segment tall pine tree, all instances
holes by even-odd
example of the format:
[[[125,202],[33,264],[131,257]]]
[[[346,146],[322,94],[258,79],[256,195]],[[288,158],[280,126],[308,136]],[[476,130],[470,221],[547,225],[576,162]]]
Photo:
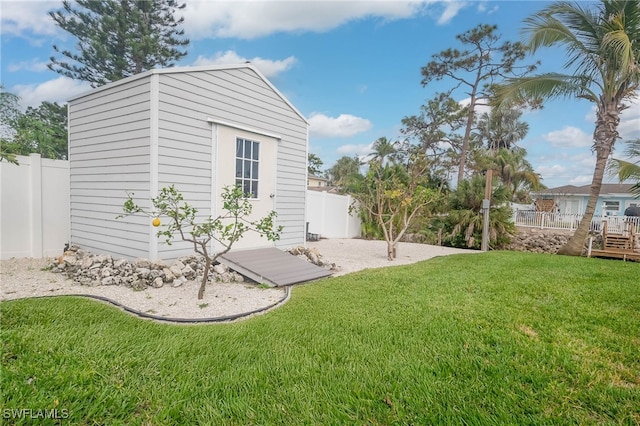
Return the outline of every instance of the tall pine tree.
[[[157,67],[169,67],[188,53],[182,49],[190,43],[184,36],[184,31],[180,28],[185,18],[175,19],[174,11],[185,8],[185,4],[180,5],[174,0],[77,0],[72,3],[68,0],[64,0],[62,9],[49,14],[58,26],[77,38],[76,52],[61,49],[54,44],[53,49],[63,57],[50,57],[50,69],[70,78],[89,82],[95,87],[133,75]]]

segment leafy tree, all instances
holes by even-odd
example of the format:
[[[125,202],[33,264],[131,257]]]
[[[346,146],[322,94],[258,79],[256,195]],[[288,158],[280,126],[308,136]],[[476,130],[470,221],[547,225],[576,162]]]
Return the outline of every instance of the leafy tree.
[[[184,37],[184,30],[180,29],[184,18],[176,19],[174,15],[175,11],[184,8],[185,4],[180,5],[174,0],[77,0],[72,3],[68,0],[64,0],[62,9],[49,14],[58,26],[77,38],[76,53],[53,46],[54,51],[60,54],[62,58],[51,57],[49,67],[53,71],[76,80],[88,81],[94,88],[156,67],[169,67],[188,53],[180,48],[189,45],[189,40]]]
[[[569,73],[549,73],[533,76],[511,79],[497,91],[499,103],[524,100],[531,98],[564,98],[577,97],[592,102],[596,108],[596,122],[593,138],[593,149],[597,155],[588,202],[583,216],[574,234],[557,253],[568,255],[581,255],[583,247],[597,203],[608,158],[619,136],[618,129],[621,114],[628,106],[628,101],[636,97],[640,84],[640,3],[636,1],[604,0],[598,5],[562,2],[554,3],[526,19],[524,32],[528,39],[529,48],[534,52],[543,47],[556,46],[564,48],[567,59],[564,67]]]
[[[44,102],[37,108],[29,107],[23,113],[19,106],[20,97],[3,90],[0,96],[0,113],[1,125],[0,148],[0,160],[4,160],[18,165],[17,155],[28,155],[32,153],[39,153],[43,158],[62,159],[67,159],[67,105],[61,106],[56,103]]]
[[[353,157],[343,156],[337,160],[335,164],[329,169],[326,171],[330,180],[330,184],[337,186],[344,189],[353,181],[353,178],[359,176],[361,163],[357,157]]]
[[[632,187],[632,192],[636,194],[639,199],[640,197],[640,139],[626,141],[627,145],[625,151],[625,155],[630,160],[612,159],[609,167],[618,177],[621,182],[628,180],[631,180],[636,182]]]
[[[469,180],[465,180],[459,183],[455,191],[450,194],[450,209],[445,219],[445,228],[448,234],[447,243],[455,247],[473,248],[479,249],[481,244],[483,224],[482,204],[485,194],[485,176],[475,175]],[[509,199],[509,192],[505,186],[497,185],[492,188],[491,203],[491,208],[489,216],[489,245],[494,248],[502,248],[510,242],[515,229],[511,219],[511,210],[506,203]]]
[[[19,153],[19,146],[14,140],[16,123],[23,114],[19,106],[19,102],[20,98],[16,95],[5,91],[0,85],[1,92],[0,93],[0,161],[4,160],[14,164],[18,164],[16,157]]]
[[[321,170],[323,163],[319,156],[315,155],[317,154],[310,153],[308,155],[308,174],[311,175],[316,176],[320,176],[322,172]]]
[[[369,169],[365,176],[359,180],[359,185],[350,191],[351,195],[358,201],[361,209],[374,219],[382,233],[387,244],[387,256],[390,261],[396,258],[398,243],[402,238],[413,221],[429,207],[435,205],[440,197],[439,192],[429,187],[426,180],[429,164],[424,155],[416,150],[408,155],[406,163],[399,163],[392,159],[383,164],[383,158],[376,159],[369,162]]]
[[[432,164],[430,171],[433,176],[439,176],[448,181],[452,170],[457,167],[461,140],[457,132],[461,127],[467,114],[466,109],[457,102],[446,93],[438,93],[422,107],[419,115],[402,118],[403,127],[401,131],[411,142],[420,147],[421,151],[431,160]]]
[[[465,130],[460,149],[458,169],[458,183],[464,179],[465,165],[471,137],[472,128],[475,121],[475,111],[477,106],[485,105],[483,99],[489,99],[493,84],[507,76],[522,75],[534,71],[537,65],[517,66],[518,61],[524,59],[526,51],[523,45],[518,42],[508,42],[498,45],[500,37],[497,33],[497,25],[480,25],[455,37],[465,46],[469,46],[469,50],[447,49],[432,56],[432,60],[421,68],[423,87],[432,82],[441,80],[445,77],[454,81],[456,85],[450,93],[462,87],[469,100],[465,125]]]
[[[28,107],[25,113],[19,118],[15,124],[16,133],[13,140],[19,145],[19,155],[27,155],[31,153],[39,153],[43,158],[60,159],[67,159],[68,154],[67,123],[67,105],[62,105],[45,101],[38,108]]]
[[[205,266],[204,275],[198,293],[198,300],[203,298],[210,268],[217,258],[230,250],[235,242],[239,241],[246,232],[254,231],[272,241],[278,240],[283,226],[274,227],[274,220],[277,215],[275,211],[271,211],[263,218],[253,221],[247,220],[252,211],[252,205],[239,186],[223,188],[222,196],[224,213],[214,219],[210,216],[202,222],[198,222],[197,215],[198,211],[183,200],[183,195],[172,185],[161,189],[158,197],[150,199],[154,208],[152,212],[147,212],[137,205],[130,194],[123,207],[125,214],[118,218],[140,213],[156,218],[154,226],[159,226],[159,216],[165,216],[169,217],[169,223],[165,228],[158,231],[157,236],[166,238],[166,243],[171,244],[177,233],[182,241],[193,243],[194,251],[205,258]],[[214,253],[210,253],[210,245],[212,240],[218,243],[223,249]]]

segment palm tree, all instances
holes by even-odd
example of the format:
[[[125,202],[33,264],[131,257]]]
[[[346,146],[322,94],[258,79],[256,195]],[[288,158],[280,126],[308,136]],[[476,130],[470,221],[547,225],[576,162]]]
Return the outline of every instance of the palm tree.
[[[481,213],[482,203],[485,193],[485,177],[478,175],[473,175],[470,180],[465,180],[459,183],[455,191],[450,194],[449,203],[449,211],[445,221],[446,227],[449,232],[448,241],[452,246],[479,249],[481,245],[483,221],[483,214]],[[516,231],[511,219],[511,210],[506,203],[510,197],[507,188],[501,184],[493,187],[491,195],[491,210],[489,228],[489,241],[492,248],[500,249],[510,242],[512,234]]]
[[[633,187],[632,185],[632,190],[640,199],[640,139],[636,139],[627,142],[627,146],[625,150],[625,154],[629,159],[629,161],[618,159],[612,159],[610,165],[611,170],[617,174],[620,181],[630,180],[637,181]],[[635,158],[638,161],[632,162]]]
[[[535,172],[531,164],[525,159],[526,155],[526,151],[524,148],[516,147],[512,149],[502,148],[496,151],[491,158],[492,163],[492,168],[509,192],[512,201],[516,202],[521,201],[527,201],[521,199],[525,192],[525,199],[528,191],[540,189],[542,187],[540,175]]]
[[[560,2],[555,3],[526,19],[524,32],[529,40],[528,45],[532,52],[546,46],[559,46],[565,48],[567,60],[564,68],[571,70],[573,74],[550,73],[529,77],[509,79],[507,84],[498,89],[498,105],[508,105],[508,101],[520,101],[533,98],[541,99],[577,97],[591,101],[596,106],[596,123],[593,135],[593,149],[596,153],[596,160],[589,197],[584,215],[576,231],[559,253],[567,255],[580,255],[594,214],[608,158],[619,135],[618,128],[621,113],[628,108],[628,102],[637,96],[637,91],[640,87],[640,1],[604,0],[595,10],[579,3]]]
[[[397,153],[396,144],[389,142],[386,137],[380,137],[373,143],[372,148],[372,156],[370,161],[376,161],[380,163],[380,164],[384,164],[385,158],[391,158]]]
[[[515,148],[517,142],[525,138],[529,130],[529,124],[519,120],[522,114],[521,109],[511,108],[502,110],[498,109],[492,109],[490,113],[483,113],[479,119],[477,127],[478,131],[476,136],[483,142],[485,142],[488,149],[496,151],[502,148],[511,149]]]

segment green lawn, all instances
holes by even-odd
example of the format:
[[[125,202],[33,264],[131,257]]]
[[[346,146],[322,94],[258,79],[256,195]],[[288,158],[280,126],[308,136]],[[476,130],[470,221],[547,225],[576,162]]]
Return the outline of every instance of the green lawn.
[[[70,297],[3,302],[1,325],[2,346],[1,367],[2,414],[4,423],[32,424],[33,419],[10,418],[10,409],[57,410],[63,424],[237,425],[432,424],[638,424],[640,420],[640,263],[507,252],[440,257],[414,265],[362,272],[294,288],[290,302],[272,312],[237,323],[195,326],[159,324],[133,317],[101,302]]]

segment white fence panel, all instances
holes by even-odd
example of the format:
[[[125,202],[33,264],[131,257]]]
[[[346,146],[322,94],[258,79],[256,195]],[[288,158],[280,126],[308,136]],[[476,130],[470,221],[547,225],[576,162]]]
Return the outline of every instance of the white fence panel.
[[[64,160],[42,159],[38,153],[29,156],[18,156],[19,166],[0,161],[0,259],[7,259],[14,257],[32,257],[36,258],[62,255],[64,246],[70,239],[69,188],[69,162]]]
[[[353,198],[347,195],[331,194],[327,192],[322,192],[307,190],[306,213],[306,219],[309,225],[308,232],[319,235],[325,238],[352,238],[361,236],[361,223],[356,212],[350,212],[350,207],[353,202]]]

